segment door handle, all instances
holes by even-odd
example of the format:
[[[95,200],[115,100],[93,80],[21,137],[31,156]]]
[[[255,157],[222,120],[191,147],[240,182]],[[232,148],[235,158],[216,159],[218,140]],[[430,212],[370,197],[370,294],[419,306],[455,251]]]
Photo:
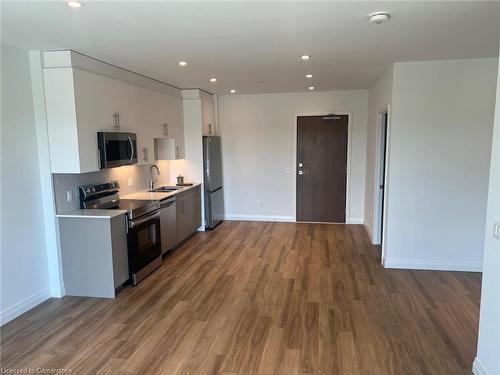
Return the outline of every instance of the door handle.
[[[131,138],[132,137],[128,137],[128,141],[131,149],[131,156],[129,160],[129,164],[132,164],[132,161],[134,157],[134,151],[133,144]]]

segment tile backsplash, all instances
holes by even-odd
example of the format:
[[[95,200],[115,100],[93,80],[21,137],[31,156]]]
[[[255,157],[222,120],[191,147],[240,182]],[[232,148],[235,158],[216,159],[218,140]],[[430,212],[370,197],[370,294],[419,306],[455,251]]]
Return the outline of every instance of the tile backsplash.
[[[139,191],[147,190],[150,182],[150,170],[151,164],[145,165],[127,166],[102,170],[97,172],[78,174],[53,174],[56,208],[58,214],[66,213],[72,210],[80,208],[79,195],[78,187],[83,185],[117,180],[120,185],[120,195],[124,195]],[[169,161],[158,161],[156,163],[160,170],[160,174],[156,180],[156,186],[171,184],[176,184],[170,180]],[[72,200],[68,203],[67,196],[67,191],[71,191]],[[129,186],[130,181],[133,185]]]

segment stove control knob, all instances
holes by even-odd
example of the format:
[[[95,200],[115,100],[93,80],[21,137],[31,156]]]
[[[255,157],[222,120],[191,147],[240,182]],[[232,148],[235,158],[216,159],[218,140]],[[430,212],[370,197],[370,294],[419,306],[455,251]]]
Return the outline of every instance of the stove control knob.
[[[95,187],[92,187],[91,190],[93,194],[96,190]]]
[[[86,193],[90,193],[91,192],[89,187],[88,189],[87,187],[86,192]]]

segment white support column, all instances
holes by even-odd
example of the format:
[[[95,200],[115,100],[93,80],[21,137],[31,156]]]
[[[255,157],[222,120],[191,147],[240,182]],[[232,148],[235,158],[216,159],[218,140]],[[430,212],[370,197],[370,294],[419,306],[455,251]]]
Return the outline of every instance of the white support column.
[[[44,217],[45,240],[46,244],[51,297],[60,297],[64,296],[64,287],[60,253],[59,234],[58,222],[55,213],[55,204],[53,182],[51,171],[47,123],[44,92],[42,63],[40,51],[30,51],[29,53],[35,123],[39,165],[42,194]]]

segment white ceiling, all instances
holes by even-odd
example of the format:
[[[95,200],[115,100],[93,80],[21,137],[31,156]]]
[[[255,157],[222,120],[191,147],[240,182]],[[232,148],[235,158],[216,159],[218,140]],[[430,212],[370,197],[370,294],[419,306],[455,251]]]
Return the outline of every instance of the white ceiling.
[[[500,2],[420,2],[356,2],[246,2],[86,1],[81,9],[68,8],[62,1],[2,1],[1,18],[2,42],[25,49],[71,49],[174,85],[183,88],[200,88],[217,93],[227,93],[231,87],[242,93],[304,91],[310,84],[321,90],[367,88],[392,62],[401,61],[481,57],[497,57],[500,32]],[[381,25],[368,24],[367,16],[374,11],[388,11],[392,16],[389,22]],[[311,60],[305,63],[298,57],[303,54],[312,54]],[[178,67],[179,60],[187,60],[188,66]],[[305,73],[313,73],[313,79],[307,81]],[[209,82],[211,77],[217,77],[216,85]]]

